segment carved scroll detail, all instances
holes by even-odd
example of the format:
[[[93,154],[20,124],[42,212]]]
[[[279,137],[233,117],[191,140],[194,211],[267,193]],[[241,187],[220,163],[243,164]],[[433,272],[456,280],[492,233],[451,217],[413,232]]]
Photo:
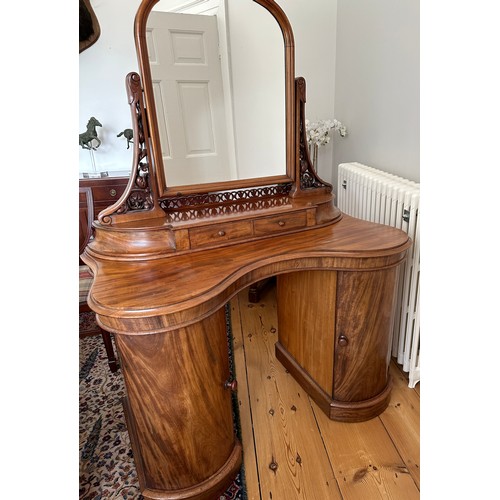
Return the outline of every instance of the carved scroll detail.
[[[306,83],[303,77],[296,78],[296,95],[299,121],[298,142],[300,186],[300,190],[306,190],[320,188],[326,188],[327,192],[332,192],[332,185],[323,181],[316,173],[310,158],[305,124]]]
[[[103,224],[108,225],[113,222],[113,216],[127,214],[138,211],[149,211],[155,206],[155,195],[151,181],[147,139],[149,136],[147,128],[147,121],[140,78],[138,74],[133,72],[128,74],[126,80],[128,99],[132,115],[134,144],[133,161],[130,181],[121,198],[114,204],[99,213],[98,220]]]

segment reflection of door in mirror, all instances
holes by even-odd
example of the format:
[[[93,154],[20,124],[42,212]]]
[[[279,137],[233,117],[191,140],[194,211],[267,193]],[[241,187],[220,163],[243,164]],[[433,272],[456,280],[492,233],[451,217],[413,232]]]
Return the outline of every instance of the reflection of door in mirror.
[[[147,40],[164,166],[167,173],[167,184],[172,185],[182,185],[197,182],[215,182],[236,178],[234,163],[229,160],[221,66],[218,54],[218,40],[216,18],[212,16],[194,15],[152,11],[148,19]]]
[[[169,187],[286,174],[285,123],[285,81],[283,41],[279,25],[263,8],[252,0],[210,0],[210,9],[202,15],[186,12],[199,12],[199,2],[190,2],[187,10],[179,0],[161,0],[147,18],[147,44],[166,182]]]

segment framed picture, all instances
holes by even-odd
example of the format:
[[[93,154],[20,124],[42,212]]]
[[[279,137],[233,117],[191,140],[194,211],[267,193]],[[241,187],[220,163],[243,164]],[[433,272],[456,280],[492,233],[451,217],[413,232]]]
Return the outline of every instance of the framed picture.
[[[96,42],[100,35],[100,27],[97,18],[89,0],[79,0],[79,53],[88,48]]]

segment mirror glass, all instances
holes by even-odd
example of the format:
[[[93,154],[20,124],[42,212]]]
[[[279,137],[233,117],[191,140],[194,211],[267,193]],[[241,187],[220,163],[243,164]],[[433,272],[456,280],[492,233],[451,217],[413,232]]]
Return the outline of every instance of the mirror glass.
[[[179,186],[286,175],[285,88],[285,62],[283,36],[276,20],[266,9],[252,0],[160,0],[153,8],[148,17],[146,27],[146,38],[166,184],[168,188]]]

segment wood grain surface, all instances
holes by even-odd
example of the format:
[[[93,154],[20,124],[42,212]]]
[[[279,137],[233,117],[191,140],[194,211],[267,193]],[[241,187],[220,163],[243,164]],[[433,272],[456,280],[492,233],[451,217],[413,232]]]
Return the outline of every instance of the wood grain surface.
[[[194,326],[173,332],[144,336],[117,336],[117,343],[121,357],[122,367],[127,389],[128,404],[138,448],[134,450],[134,456],[140,458],[144,475],[142,487],[152,490],[180,490],[194,486],[205,481],[217,472],[231,456],[236,445],[236,440],[233,428],[230,391],[223,386],[230,376],[229,368],[224,309]]]
[[[296,384],[290,384],[291,376],[276,359],[274,353],[274,345],[277,339],[276,303],[254,306],[240,302],[241,321],[244,326],[242,333],[245,344],[246,371],[249,387],[253,387],[250,393],[251,416],[254,428],[267,430],[253,434],[260,490],[263,498],[270,499],[308,499],[321,500],[342,498],[327,458],[323,442],[319,433],[315,432],[316,419],[305,391]],[[243,435],[243,439],[248,438],[248,433]]]
[[[381,498],[404,499],[418,499],[420,479],[419,433],[420,383],[415,390],[409,388],[407,379],[392,361],[389,368],[394,385],[391,403],[380,416],[363,423],[345,423],[329,420],[322,410],[308,397],[315,421],[311,423],[309,411],[304,410],[301,388],[290,374],[282,371],[272,352],[267,350],[266,344],[278,335],[275,291],[272,287],[263,292],[260,303],[250,303],[245,289],[232,300],[232,317],[235,346],[239,353],[235,363],[239,384],[238,395],[242,422],[248,422],[243,428],[242,439],[245,470],[254,472],[247,474],[248,500],[261,500],[278,499],[294,500],[301,498],[315,498],[314,493],[309,496],[310,485],[299,490],[295,487],[297,480],[288,467],[280,467],[279,459],[275,478],[273,472],[269,479],[269,454],[276,450],[288,450],[291,442],[301,449],[304,437],[312,443],[310,447],[313,463],[320,465],[303,473],[302,479],[321,489],[325,473],[330,485],[336,483],[321,499],[340,498],[347,500],[361,500]],[[274,418],[254,415],[254,411],[260,412],[259,405],[265,408],[263,401],[283,401],[286,418],[279,421],[287,423],[286,431],[276,431]],[[287,403],[295,404],[296,428],[288,423],[292,413]],[[322,441],[323,447],[315,447],[316,438]],[[283,400],[283,394],[289,395],[293,400]],[[272,375],[272,384],[266,377]]]
[[[92,268],[95,278],[89,297],[89,303],[107,331],[128,334],[144,334],[174,329],[212,314],[240,290],[252,283],[267,277],[287,272],[312,269],[349,270],[365,270],[382,269],[400,264],[411,242],[405,232],[390,227],[359,220],[344,215],[341,221],[332,225],[295,234],[276,236],[263,240],[232,245],[222,248],[188,253],[155,260],[130,262],[99,258],[92,255],[92,242],[81,257]]]
[[[352,402],[361,401],[371,398],[383,391],[388,381],[388,370],[390,361],[391,341],[391,330],[394,312],[395,288],[398,269],[393,268],[383,271],[361,272],[339,272],[336,314],[336,322],[337,340],[335,354],[333,396],[335,400]]]
[[[332,395],[333,387],[333,369],[335,334],[335,310],[337,287],[337,271],[301,271],[294,273],[289,273],[278,276],[277,285],[277,308],[279,328],[279,342],[297,362],[315,381],[327,394]]]

